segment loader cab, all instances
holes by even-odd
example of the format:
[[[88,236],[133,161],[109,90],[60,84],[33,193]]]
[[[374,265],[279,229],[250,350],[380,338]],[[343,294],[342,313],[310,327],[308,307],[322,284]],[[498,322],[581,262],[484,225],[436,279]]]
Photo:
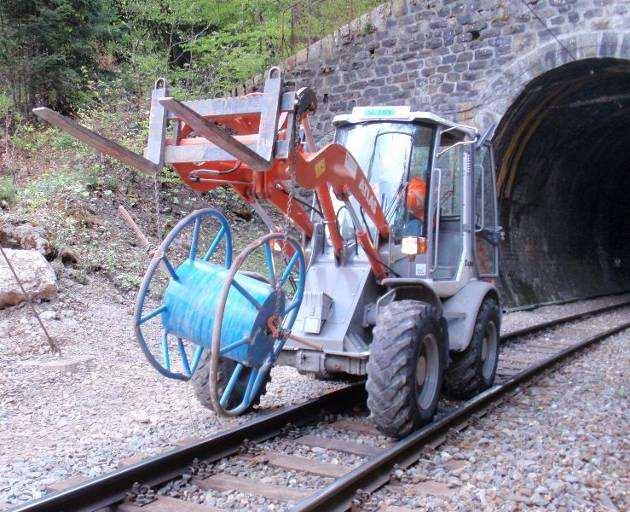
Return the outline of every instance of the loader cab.
[[[424,280],[442,297],[452,296],[472,278],[493,278],[497,272],[497,209],[494,185],[494,166],[490,144],[480,142],[480,136],[474,128],[453,123],[430,113],[410,111],[409,107],[356,107],[351,114],[338,116],[333,121],[336,128],[335,141],[349,150],[365,172],[384,211],[392,233],[391,239],[378,250],[400,279]],[[352,238],[352,221],[340,204],[338,214],[341,230],[350,242]]]

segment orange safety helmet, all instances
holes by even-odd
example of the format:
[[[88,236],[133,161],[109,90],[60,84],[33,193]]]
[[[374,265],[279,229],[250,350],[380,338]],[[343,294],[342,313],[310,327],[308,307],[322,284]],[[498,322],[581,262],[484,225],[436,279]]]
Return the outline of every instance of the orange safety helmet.
[[[426,182],[418,176],[410,178],[407,186],[406,201],[407,209],[417,218],[422,221],[424,221],[426,196]]]

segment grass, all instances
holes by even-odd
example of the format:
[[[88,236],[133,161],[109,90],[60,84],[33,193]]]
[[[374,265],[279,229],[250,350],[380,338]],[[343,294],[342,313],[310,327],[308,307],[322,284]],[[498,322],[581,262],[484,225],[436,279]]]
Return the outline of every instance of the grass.
[[[61,196],[68,197],[81,197],[85,198],[89,197],[88,185],[92,182],[86,179],[85,174],[79,172],[68,168],[64,168],[56,171],[47,171],[43,173],[36,179],[19,191],[18,195],[19,203],[30,211],[34,211],[44,207],[53,202]]]
[[[16,202],[17,198],[17,190],[12,177],[8,176],[0,177],[0,205],[7,207],[13,206]]]

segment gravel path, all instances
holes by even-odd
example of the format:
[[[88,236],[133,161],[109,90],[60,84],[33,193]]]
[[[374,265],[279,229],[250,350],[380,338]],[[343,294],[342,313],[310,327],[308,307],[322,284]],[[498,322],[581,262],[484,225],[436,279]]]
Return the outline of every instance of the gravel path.
[[[16,503],[40,497],[48,484],[77,475],[94,476],[116,468],[119,463],[130,456],[155,454],[173,447],[178,439],[203,436],[248,420],[251,414],[229,420],[219,419],[198,404],[189,386],[163,378],[150,367],[137,347],[130,325],[133,297],[121,295],[104,280],[93,278],[87,287],[64,279],[59,298],[39,307],[54,338],[61,344],[64,358],[75,358],[81,362],[66,371],[55,366],[56,358],[51,356],[34,320],[25,306],[0,310],[0,392],[0,502]],[[318,381],[300,375],[291,368],[274,368],[268,394],[263,397],[260,408],[267,410],[291,403],[298,403],[344,384]],[[592,307],[623,300],[618,296],[560,306],[545,307],[543,311],[514,313],[506,317],[504,325],[511,329]]]

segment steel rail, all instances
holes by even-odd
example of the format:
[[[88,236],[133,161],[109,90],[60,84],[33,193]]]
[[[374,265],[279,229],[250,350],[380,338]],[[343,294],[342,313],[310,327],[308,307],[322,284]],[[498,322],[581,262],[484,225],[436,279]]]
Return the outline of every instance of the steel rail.
[[[324,412],[340,412],[364,401],[366,397],[364,385],[360,382],[326,394],[302,404],[281,409],[226,431],[217,433],[197,443],[170,451],[86,481],[59,492],[12,508],[9,512],[93,512],[118,503],[125,499],[127,492],[136,481],[151,486],[156,486],[178,477],[197,459],[211,462],[236,453],[245,441],[262,441],[278,435],[289,423],[298,426],[307,424]],[[503,343],[565,323],[630,305],[630,300],[562,317],[514,331],[500,337]],[[413,434],[396,445],[422,434],[427,442],[439,435],[427,433],[427,429],[439,428],[446,419],[441,418]],[[484,399],[496,386],[489,391],[472,399],[468,404]],[[339,481],[344,480],[356,472],[352,472]],[[507,385],[522,374],[502,385]]]
[[[450,429],[464,422],[476,412],[484,409],[520,385],[572,355],[608,337],[630,328],[630,322],[625,322],[620,325],[599,333],[563,350],[524,370],[503,384],[497,385],[469,400],[454,411],[442,417],[398,442],[383,453],[370,460],[313,495],[298,502],[290,511],[295,512],[324,511],[337,512],[345,511],[349,509],[356,492],[360,490],[370,492],[389,482],[391,471],[397,466],[407,467],[419,458],[421,448],[429,442],[443,435]]]
[[[279,434],[289,423],[298,426],[308,423],[325,411],[333,413],[348,409],[366,399],[363,384],[357,383],[326,394],[302,404],[274,412],[232,429],[218,433],[200,442],[176,449],[82,483],[60,492],[14,508],[10,512],[54,512],[95,511],[113,505],[122,501],[135,482],[139,482],[153,487],[178,477],[197,459],[211,462],[236,453],[246,440],[253,441],[261,441]]]
[[[599,307],[587,311],[566,315],[530,326],[509,332],[501,336],[500,341],[504,343],[511,341],[515,339],[558,326],[562,324],[590,317],[591,316],[608,312],[630,305],[630,299],[626,301]]]

